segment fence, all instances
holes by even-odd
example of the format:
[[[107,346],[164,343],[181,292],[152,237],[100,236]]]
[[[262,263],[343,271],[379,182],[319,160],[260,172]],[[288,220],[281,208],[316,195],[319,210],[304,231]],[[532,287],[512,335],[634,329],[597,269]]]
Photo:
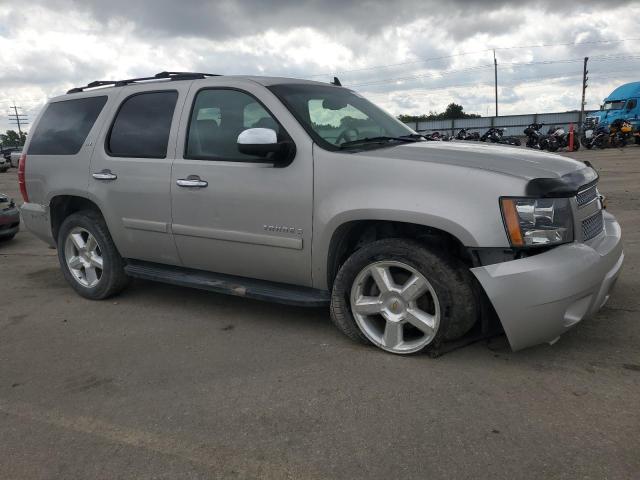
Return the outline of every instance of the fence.
[[[559,127],[563,127],[568,131],[569,125],[574,123],[574,128],[578,129],[580,112],[567,112],[536,114],[485,117],[449,120],[435,120],[406,123],[409,127],[417,131],[438,131],[445,132],[455,135],[460,129],[479,130],[481,133],[491,127],[505,128],[508,135],[523,135],[523,131],[529,124],[536,123],[541,123],[547,126],[554,125]],[[585,116],[589,113],[590,112],[585,112]]]

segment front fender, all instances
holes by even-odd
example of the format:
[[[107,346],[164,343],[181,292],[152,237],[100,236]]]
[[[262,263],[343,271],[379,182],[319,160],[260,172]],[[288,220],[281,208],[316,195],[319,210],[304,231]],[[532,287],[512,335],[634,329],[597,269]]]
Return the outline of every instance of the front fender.
[[[467,247],[509,247],[500,212],[499,197],[505,195],[524,195],[525,179],[493,171],[426,161],[409,161],[364,154],[353,155],[345,153],[328,152],[314,147],[314,214],[312,252],[312,278],[314,288],[328,288],[327,267],[332,237],[341,225],[358,220],[394,221],[436,228],[450,234]]]

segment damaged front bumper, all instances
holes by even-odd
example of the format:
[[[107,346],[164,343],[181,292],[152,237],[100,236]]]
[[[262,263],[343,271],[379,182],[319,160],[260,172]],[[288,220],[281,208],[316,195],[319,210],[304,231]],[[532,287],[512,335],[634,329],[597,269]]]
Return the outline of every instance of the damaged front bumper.
[[[612,215],[604,212],[604,232],[588,243],[574,243],[560,246],[541,254],[521,259],[474,268],[470,269],[481,284],[498,315],[512,349],[517,350],[543,343],[553,343],[561,334],[581,321],[595,314],[607,301],[618,276],[624,259],[620,226]]]

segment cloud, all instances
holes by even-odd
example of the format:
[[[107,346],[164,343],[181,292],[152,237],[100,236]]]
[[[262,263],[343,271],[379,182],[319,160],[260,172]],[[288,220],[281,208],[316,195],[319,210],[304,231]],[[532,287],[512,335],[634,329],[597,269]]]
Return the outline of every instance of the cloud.
[[[349,85],[393,113],[420,113],[444,109],[449,102],[463,103],[467,112],[485,114],[493,109],[493,48],[497,49],[501,106],[501,113],[523,113],[573,109],[580,94],[582,57],[591,56],[588,104],[595,107],[617,84],[637,79],[640,57],[633,49],[638,41],[607,43],[637,37],[638,2],[622,1],[603,10],[592,8],[600,2],[586,0],[578,4],[546,0],[514,7],[512,1],[492,0],[479,2],[420,0],[375,1],[315,0],[232,1],[116,0],[34,0],[27,2],[4,0],[0,8],[0,112],[15,101],[33,119],[47,98],[93,80],[145,76],[164,70],[187,70],[229,74],[278,75],[329,81],[336,73],[345,85]],[[589,42],[582,46],[560,45],[538,48],[521,46]],[[0,130],[9,127],[0,116]]]

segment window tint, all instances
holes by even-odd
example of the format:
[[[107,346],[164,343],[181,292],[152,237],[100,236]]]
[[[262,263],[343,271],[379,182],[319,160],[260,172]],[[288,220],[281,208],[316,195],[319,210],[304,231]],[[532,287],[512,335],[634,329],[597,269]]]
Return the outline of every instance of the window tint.
[[[107,96],[101,96],[61,101],[49,104],[38,124],[37,128],[33,134],[29,149],[29,154],[42,155],[74,155],[78,153],[107,100]]]
[[[115,156],[146,158],[166,158],[167,148],[172,119],[178,95],[176,91],[164,91],[136,94],[126,99],[122,104],[114,121],[108,140],[108,150],[110,155]]]
[[[254,97],[240,91],[225,89],[209,89],[198,92],[195,99],[190,121],[185,158],[237,161],[264,161],[264,159],[240,153],[237,147],[237,138],[240,133],[249,128],[269,128],[275,130],[280,140],[283,133],[277,122]]]

